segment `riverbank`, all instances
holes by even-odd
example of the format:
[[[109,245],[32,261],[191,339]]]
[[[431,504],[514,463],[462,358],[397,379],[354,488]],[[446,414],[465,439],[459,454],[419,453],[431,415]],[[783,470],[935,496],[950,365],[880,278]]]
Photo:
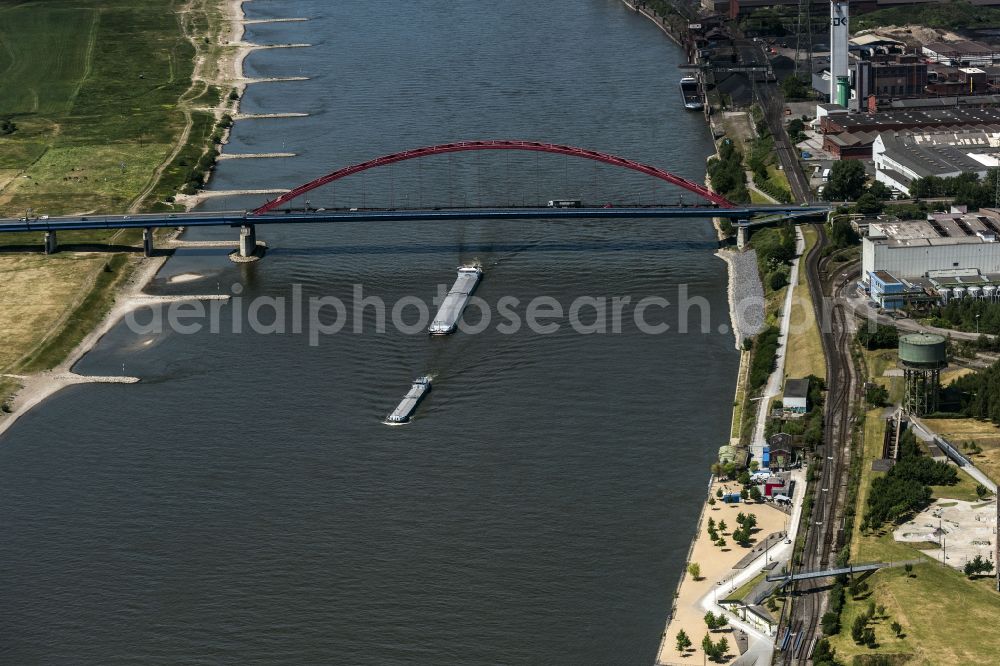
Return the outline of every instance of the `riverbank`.
[[[792,508],[792,518],[771,504],[721,504],[716,495],[717,491],[739,490],[740,484],[713,476],[697,524],[657,653],[656,663],[662,665],[680,664],[700,651],[701,637],[708,634],[716,643],[725,635],[730,640],[725,662],[732,662],[746,650],[769,663],[773,645],[773,627],[749,616],[745,608],[741,616],[732,613],[717,602],[759,575],[762,567],[790,557],[802,507],[802,490]],[[728,277],[727,291],[731,325],[737,349],[741,351],[740,374],[734,400],[730,446],[739,445],[746,400],[743,371],[749,364],[751,353],[743,343],[763,330],[766,322],[765,296],[755,252],[721,248],[715,255],[726,262]],[[720,546],[731,534],[719,529],[720,542],[711,537],[705,523],[707,516],[717,523],[722,519],[734,530],[736,509],[756,516],[761,534],[781,533],[780,545],[770,554],[763,554],[749,562],[741,547]],[[792,283],[787,290],[780,325],[782,345],[756,414],[753,443],[759,448],[770,401],[780,390],[784,376],[785,354],[793,292],[797,282],[798,258],[792,265]],[[682,40],[670,30],[667,21],[651,12],[640,3],[622,0],[629,8],[647,17],[676,43],[683,47]],[[709,632],[703,619],[707,611],[726,617],[730,626],[743,633],[737,641],[728,628],[723,632]],[[695,647],[679,650],[676,638],[682,631]],[[706,119],[715,137],[727,135],[725,128],[717,128],[710,114]],[[728,239],[718,217],[713,221],[720,243]],[[799,488],[805,488],[805,471],[798,470],[792,474]],[[799,231],[797,254],[801,254],[804,244]],[[791,530],[790,541],[786,545],[784,536]],[[711,189],[711,180],[706,172],[705,182]],[[697,565],[696,576],[688,567]]]
[[[8,332],[25,328],[22,336],[7,336],[7,358],[0,360],[0,401],[5,407],[0,413],[0,436],[22,416],[67,385],[95,381],[119,381],[114,378],[89,378],[74,374],[71,369],[129,311],[149,302],[140,295],[169,257],[170,251],[153,258],[139,258],[121,249],[139,240],[134,232],[97,233],[60,234],[61,243],[103,243],[115,251],[111,256],[92,253],[70,253],[72,246],[54,257],[21,252],[0,256],[0,273],[8,266],[17,275],[28,275],[33,286],[12,284],[5,297],[0,294],[0,328]],[[177,114],[184,118],[171,146],[157,166],[148,166],[148,181],[132,201],[131,210],[145,210],[147,197],[158,197],[167,175],[186,153],[204,154],[216,150],[208,132],[199,131],[196,114],[209,115],[217,121],[234,109],[236,100],[224,92],[233,88],[242,92],[244,81],[242,62],[255,45],[241,43],[244,19],[242,0],[205,0],[201,3],[193,2],[179,10],[184,37],[195,47],[189,86],[176,101]],[[61,287],[50,299],[38,299],[38,284],[51,284],[58,269],[66,274]],[[200,11],[210,34],[196,32],[191,12]],[[89,152],[81,150],[78,158],[85,161]],[[18,202],[17,192],[7,194]],[[24,241],[14,237],[14,244]]]

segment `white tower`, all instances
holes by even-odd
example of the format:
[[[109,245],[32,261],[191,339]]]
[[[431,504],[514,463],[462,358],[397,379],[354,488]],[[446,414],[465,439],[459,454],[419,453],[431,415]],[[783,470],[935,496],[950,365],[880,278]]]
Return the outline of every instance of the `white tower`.
[[[843,90],[838,90],[838,83],[842,86],[849,82],[848,45],[850,32],[849,27],[849,2],[845,0],[832,0],[830,7],[830,82],[829,99],[830,103],[847,103],[843,98]]]

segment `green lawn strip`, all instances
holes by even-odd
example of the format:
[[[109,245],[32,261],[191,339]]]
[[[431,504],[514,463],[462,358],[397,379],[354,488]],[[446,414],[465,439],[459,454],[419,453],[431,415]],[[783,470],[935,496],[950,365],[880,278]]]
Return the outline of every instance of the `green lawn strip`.
[[[742,602],[753,589],[764,580],[766,574],[762,572],[748,581],[737,589],[732,593],[727,595],[721,602],[728,601],[737,601]]]
[[[962,469],[958,469],[959,482],[952,486],[930,486],[934,499],[953,499],[971,502],[976,502],[980,501],[975,488],[980,484]]]

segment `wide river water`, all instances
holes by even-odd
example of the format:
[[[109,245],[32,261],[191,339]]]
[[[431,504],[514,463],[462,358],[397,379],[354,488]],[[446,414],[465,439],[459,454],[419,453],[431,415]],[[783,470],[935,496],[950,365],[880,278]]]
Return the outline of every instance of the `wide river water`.
[[[120,324],[76,367],[82,373],[138,375],[140,385],[93,385],[67,389],[19,422],[0,442],[0,662],[11,664],[260,663],[370,664],[652,664],[718,446],[726,443],[738,357],[728,330],[725,264],[717,258],[710,220],[415,223],[259,228],[271,250],[258,264],[235,266],[220,249],[184,250],[171,259],[149,290],[164,293],[234,293],[244,300],[224,305],[218,332],[138,332]],[[618,0],[420,0],[257,0],[246,4],[248,18],[302,16],[310,22],[249,24],[246,38],[259,43],[310,43],[311,48],[258,51],[246,60],[248,77],[307,76],[310,80],[250,85],[241,108],[247,113],[308,112],[309,117],[239,121],[227,153],[295,152],[296,158],[222,162],[211,189],[287,188],[338,167],[406,148],[466,138],[526,138],[606,150],[701,179],[712,144],[702,117],[682,110],[678,88],[680,49]],[[407,295],[429,300],[466,261],[481,261],[486,273],[477,293],[493,310],[505,295],[525,304],[542,295],[568,308],[576,297],[632,297],[619,333],[581,335],[562,318],[554,333],[484,331],[441,339],[375,327],[374,309],[366,311],[361,335],[348,326],[336,335],[236,333],[230,323],[255,297],[336,296],[351,310],[354,285],[391,306]],[[313,206],[528,203],[564,196],[600,201],[676,201],[679,191],[612,168],[555,156],[466,154],[398,165],[309,195]],[[671,323],[671,331],[653,336],[634,325],[634,304],[655,295],[676,302],[681,284],[710,308],[708,331],[701,333],[698,307],[689,334],[677,332],[678,308],[649,308],[648,320]],[[407,427],[390,428],[380,423],[417,375],[434,374],[434,390]],[[264,198],[211,200],[214,208],[250,207]],[[189,239],[236,238],[233,229],[190,232]]]

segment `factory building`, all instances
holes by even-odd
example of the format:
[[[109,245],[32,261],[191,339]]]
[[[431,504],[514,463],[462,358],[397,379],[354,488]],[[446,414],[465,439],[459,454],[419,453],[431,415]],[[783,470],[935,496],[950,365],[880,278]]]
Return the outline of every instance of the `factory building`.
[[[988,65],[1000,59],[1000,51],[993,47],[979,42],[962,40],[953,42],[933,42],[922,46],[922,53],[929,60],[947,65],[959,67],[968,67]]]
[[[877,222],[869,225],[868,234],[862,241],[862,286],[875,304],[886,309],[896,309],[907,304],[932,301],[946,301],[950,298],[976,298],[997,299],[1000,280],[1000,210],[983,209],[976,213],[967,213],[955,208],[951,213],[932,214],[928,220],[912,221]]]
[[[1000,151],[1000,125],[990,128],[979,130],[913,132],[900,132],[892,131],[879,133],[871,146],[871,154],[876,170],[876,180],[901,193],[909,196],[912,181],[931,176],[942,177],[953,177],[963,173],[974,173],[985,178],[989,169],[999,165],[997,156]],[[830,143],[842,135],[829,135]]]

